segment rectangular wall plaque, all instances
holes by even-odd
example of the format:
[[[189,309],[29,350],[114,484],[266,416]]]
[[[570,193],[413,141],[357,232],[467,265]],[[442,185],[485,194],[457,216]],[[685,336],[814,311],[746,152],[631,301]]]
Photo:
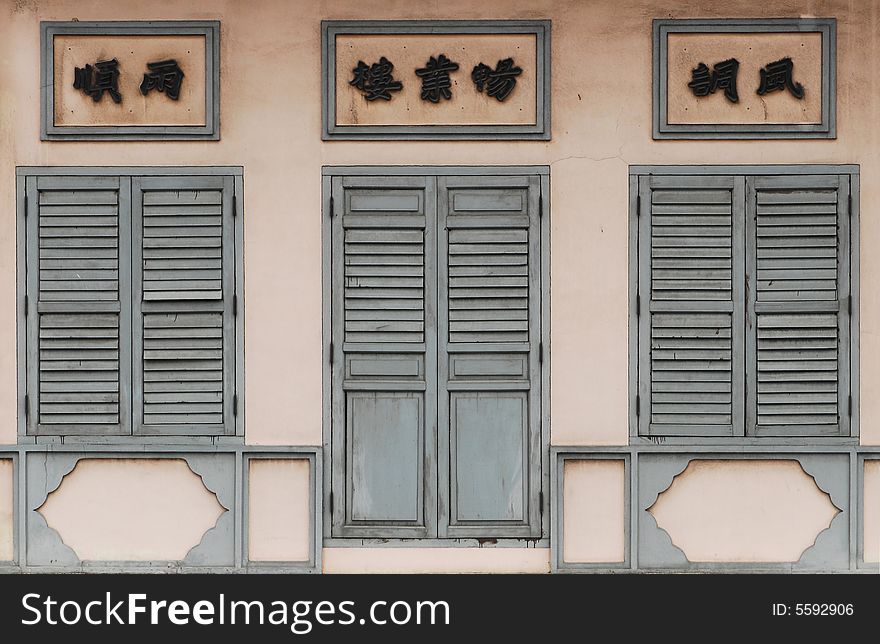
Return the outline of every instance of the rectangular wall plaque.
[[[653,22],[653,133],[654,139],[760,139],[783,138],[836,138],[836,20],[832,18],[811,19],[658,19]]]
[[[323,139],[550,139],[550,21],[323,21],[322,28]]]
[[[220,25],[218,21],[165,21],[161,22],[41,22],[41,140],[88,140],[219,139],[219,79]]]

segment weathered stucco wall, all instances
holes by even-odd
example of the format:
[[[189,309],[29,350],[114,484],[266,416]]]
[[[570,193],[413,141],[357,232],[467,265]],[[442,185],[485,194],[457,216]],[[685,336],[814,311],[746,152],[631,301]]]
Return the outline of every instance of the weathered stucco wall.
[[[513,571],[525,573],[546,573],[550,567],[550,551],[544,548],[487,548],[483,549],[465,548],[379,548],[324,548],[324,573],[487,573],[503,571]]]
[[[639,0],[598,1],[534,0],[527,2],[450,0],[440,5],[426,0],[312,2],[209,0],[187,3],[170,1],[25,0],[4,3],[0,9],[0,243],[0,445],[16,441],[15,296],[15,165],[243,165],[245,169],[246,376],[245,404],[247,441],[254,444],[321,444],[321,164],[549,164],[551,168],[552,372],[552,443],[560,445],[626,444],[627,438],[627,165],[638,163],[857,163],[861,165],[861,280],[869,286],[880,276],[880,221],[876,212],[880,198],[880,81],[869,63],[880,53],[880,6],[873,2],[778,0],[687,1]],[[320,19],[552,19],[552,142],[320,142]],[[731,17],[830,16],[838,17],[838,137],[837,141],[655,142],[651,140],[651,19],[655,17]],[[39,20],[221,19],[221,142],[52,143],[39,141]],[[344,550],[326,552],[327,570],[418,567],[500,569],[547,569],[547,550]],[[880,445],[880,359],[880,303],[876,289],[864,288],[861,295],[861,442]]]
[[[865,562],[880,562],[880,459],[865,462],[864,469],[864,495],[863,536],[864,558]]]
[[[563,559],[566,563],[609,563],[624,562],[627,545],[625,539],[625,471],[624,460],[596,460],[568,461],[564,468]]]
[[[291,562],[308,560],[310,545],[310,482],[309,461],[301,459],[251,459],[249,466],[248,489],[248,557],[249,561]]]

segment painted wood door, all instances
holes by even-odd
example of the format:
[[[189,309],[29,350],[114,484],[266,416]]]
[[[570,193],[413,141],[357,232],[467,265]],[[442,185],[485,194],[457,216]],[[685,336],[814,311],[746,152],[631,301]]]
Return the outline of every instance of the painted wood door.
[[[527,176],[344,176],[331,179],[331,361],[332,536],[389,538],[540,537],[541,445],[540,375],[541,299],[540,178]]]

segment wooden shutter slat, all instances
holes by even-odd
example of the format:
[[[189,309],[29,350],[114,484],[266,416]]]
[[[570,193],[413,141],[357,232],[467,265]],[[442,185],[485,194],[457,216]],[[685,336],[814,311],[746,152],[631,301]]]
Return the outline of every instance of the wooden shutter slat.
[[[118,203],[118,196],[116,190],[94,190],[85,185],[81,185],[76,189],[51,189],[41,186],[39,200],[42,213],[42,206],[69,206],[71,210],[82,209],[88,213],[92,205],[106,205],[108,211],[115,208]]]
[[[145,193],[143,197],[143,202],[144,206],[166,205],[176,208],[208,204],[218,205],[222,204],[222,194],[216,191],[208,191],[198,189],[194,190],[158,190]]]

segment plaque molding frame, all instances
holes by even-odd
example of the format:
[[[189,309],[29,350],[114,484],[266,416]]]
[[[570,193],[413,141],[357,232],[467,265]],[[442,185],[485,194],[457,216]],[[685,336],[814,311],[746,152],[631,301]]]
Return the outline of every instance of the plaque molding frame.
[[[212,20],[189,21],[40,21],[40,77],[41,141],[65,140],[69,141],[196,140],[220,140],[220,21]],[[205,35],[205,125],[57,126],[54,122],[54,39],[55,35],[111,35],[148,36]]]
[[[753,19],[653,19],[653,62],[653,140],[739,139],[836,139],[837,103],[836,46],[837,18],[757,18]],[[668,35],[672,33],[741,33],[787,33],[817,32],[822,34],[822,122],[814,124],[669,124],[667,115]]]

